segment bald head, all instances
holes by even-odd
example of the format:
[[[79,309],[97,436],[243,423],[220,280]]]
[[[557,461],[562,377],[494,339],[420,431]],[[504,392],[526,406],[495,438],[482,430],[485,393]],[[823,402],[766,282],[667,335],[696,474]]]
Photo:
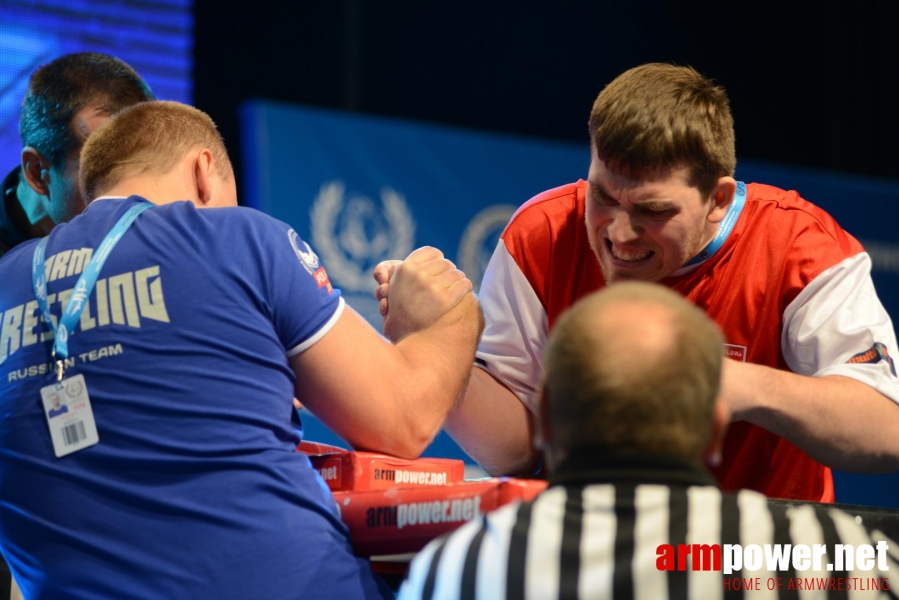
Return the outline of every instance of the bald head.
[[[588,298],[587,304],[575,319],[574,327],[583,329],[584,340],[594,346],[594,358],[599,352],[603,357],[603,363],[608,367],[607,376],[614,377],[623,383],[636,382],[644,378],[648,372],[655,371],[674,359],[673,346],[678,328],[677,320],[670,307],[659,303],[636,298],[621,299],[617,302],[609,302],[607,297]]]
[[[579,450],[627,450],[697,459],[709,438],[720,379],[723,340],[717,326],[700,310],[672,291],[653,283],[617,283],[578,302],[557,324],[550,338],[546,367],[544,423],[554,453],[560,455]]]

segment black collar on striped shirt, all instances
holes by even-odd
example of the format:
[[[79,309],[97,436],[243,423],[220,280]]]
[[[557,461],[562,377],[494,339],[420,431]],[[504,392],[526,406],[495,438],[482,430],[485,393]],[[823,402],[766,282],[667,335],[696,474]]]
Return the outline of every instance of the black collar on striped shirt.
[[[568,457],[548,477],[550,485],[583,485],[597,483],[659,484],[681,486],[704,485],[718,486],[712,475],[697,462],[675,457],[630,452],[593,449],[573,449],[568,452]]]

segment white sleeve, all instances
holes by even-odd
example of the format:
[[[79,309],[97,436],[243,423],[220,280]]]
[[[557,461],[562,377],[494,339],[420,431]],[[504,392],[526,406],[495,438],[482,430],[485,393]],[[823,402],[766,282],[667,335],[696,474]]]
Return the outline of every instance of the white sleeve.
[[[547,343],[548,328],[546,311],[529,282],[500,239],[483,277],[479,296],[485,319],[485,328],[476,356],[479,363],[518,397],[533,415],[537,412],[537,396],[543,377],[543,354]]]
[[[840,375],[860,380],[899,404],[899,380],[896,375],[895,357],[899,356],[895,331],[889,316],[877,297],[870,274],[871,262],[869,255],[863,252],[844,260],[820,274],[808,284],[785,310],[781,344],[786,364],[797,374],[820,377],[832,375]]]

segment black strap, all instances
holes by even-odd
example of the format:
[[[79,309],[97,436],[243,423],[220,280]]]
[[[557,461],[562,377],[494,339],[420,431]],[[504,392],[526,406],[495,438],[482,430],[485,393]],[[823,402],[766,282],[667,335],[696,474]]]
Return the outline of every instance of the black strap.
[[[670,489],[669,504],[669,544],[676,549],[687,542],[688,504],[687,489],[680,487]],[[688,595],[688,572],[675,569],[667,572],[668,594],[670,599],[686,599]]]
[[[460,595],[460,600],[474,600],[476,596],[477,569],[481,546],[487,530],[487,517],[484,516],[478,531],[470,543],[465,559],[463,567]]]
[[[740,539],[740,522],[741,516],[737,496],[732,494],[723,494],[721,504],[721,541],[722,549],[726,543],[737,543]],[[733,581],[742,579],[742,567],[729,574],[724,574],[723,578],[731,580],[724,586],[724,600],[741,600],[744,596],[742,586],[734,586]]]
[[[448,536],[444,536],[439,542],[439,546],[433,555],[430,563],[421,596],[423,600],[431,600],[435,591],[437,570],[438,570],[440,558],[445,548]]]
[[[617,522],[614,549],[613,594],[614,600],[634,600],[633,571],[632,567],[635,548],[635,541],[636,509],[635,504],[636,486],[624,484],[615,487],[615,513]]]
[[[510,536],[507,566],[507,580],[506,597],[510,600],[517,600],[525,597],[526,566],[527,546],[533,508],[533,502],[527,502],[520,505],[517,512],[516,521]]]
[[[580,550],[583,521],[583,487],[567,488],[568,494],[563,518],[560,554],[560,578],[559,599],[578,599],[579,578],[581,567],[581,555]]]

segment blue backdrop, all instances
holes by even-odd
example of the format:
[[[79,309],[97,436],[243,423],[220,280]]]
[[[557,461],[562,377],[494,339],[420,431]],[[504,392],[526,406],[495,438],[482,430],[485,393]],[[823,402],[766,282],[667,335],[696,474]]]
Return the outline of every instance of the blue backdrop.
[[[335,285],[343,290],[348,302],[379,329],[380,323],[370,272],[382,259],[403,257],[416,247],[430,244],[441,249],[477,284],[501,231],[516,207],[540,191],[586,177],[589,161],[589,145],[558,142],[455,129],[437,125],[371,117],[265,101],[251,101],[242,107],[241,120],[244,163],[243,202],[291,224],[317,250]],[[899,316],[899,252],[895,231],[899,218],[899,183],[800,169],[748,160],[739,162],[737,178],[796,190],[829,212],[868,248],[874,263],[874,281],[882,301],[894,320]],[[899,476],[837,475],[837,501],[899,508]],[[309,414],[303,417],[308,439],[336,444],[339,440]],[[443,433],[425,454],[465,458],[460,449]]]
[[[0,4],[0,178],[19,163],[21,146],[18,128],[20,109],[31,73],[39,66],[68,53],[86,51],[100,52],[116,56],[131,65],[146,81],[159,99],[192,103],[193,31],[192,0],[3,0]]]

